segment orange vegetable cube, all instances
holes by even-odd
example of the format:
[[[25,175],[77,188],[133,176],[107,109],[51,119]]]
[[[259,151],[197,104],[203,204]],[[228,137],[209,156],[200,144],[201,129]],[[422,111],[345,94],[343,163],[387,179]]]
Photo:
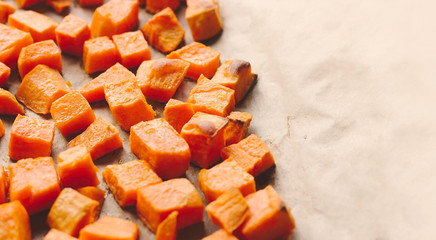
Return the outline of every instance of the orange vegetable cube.
[[[88,225],[81,230],[79,238],[81,240],[117,240],[121,239],[126,240],[137,240],[139,232],[138,227],[136,224],[130,221],[119,218],[112,217],[108,216],[102,216],[99,220],[92,224]]]
[[[185,15],[188,24],[191,30],[192,36],[195,41],[202,41],[211,38],[215,36],[221,32],[223,28],[219,10],[218,0],[187,0],[187,6]]]
[[[105,191],[102,190],[96,187],[90,186],[86,186],[88,187],[84,187],[76,189],[76,191],[85,196],[98,202],[99,202],[99,205],[94,209],[93,214],[94,215],[93,217],[94,219],[98,219],[105,199]]]
[[[143,62],[138,69],[137,74],[138,84],[140,88],[146,97],[160,102],[166,102],[173,96],[183,80],[186,74],[187,70],[190,65],[185,62],[180,60],[166,59],[157,59]]]
[[[73,91],[66,94],[52,103],[50,110],[51,115],[54,121],[56,126],[60,131],[64,137],[79,133],[85,130],[95,119],[95,115],[91,107],[88,102],[78,91]]]
[[[168,7],[174,11],[175,11],[179,8],[180,4],[180,0],[146,0],[146,10],[152,13],[156,13]]]
[[[9,26],[25,31],[30,33],[34,41],[37,42],[46,40],[50,40],[56,41],[55,34],[55,29],[58,24],[52,19],[44,15],[34,11],[30,10],[25,11],[19,11],[12,14],[8,16],[8,22]]]
[[[84,7],[88,7],[99,6],[103,4],[104,2],[104,0],[79,0],[79,2],[80,6]]]
[[[47,40],[45,41],[37,42],[23,48],[20,53],[18,60],[18,68],[20,75],[22,78],[34,68],[38,65],[42,64],[62,72],[62,60],[61,53],[58,47],[53,40]]]
[[[204,240],[238,240],[238,238],[234,236],[234,235],[227,232],[221,229],[208,236],[204,238],[201,239]]]
[[[11,133],[9,143],[9,151],[8,155],[11,159],[15,160],[19,160],[25,158],[29,158],[50,156],[52,144],[55,132],[55,127],[54,123],[50,121],[37,118],[29,117],[21,115],[18,115],[15,120],[13,124],[11,129]]]
[[[181,229],[201,221],[203,220],[203,214],[204,206],[199,194],[191,182],[185,178],[178,178],[165,181],[165,182],[144,187],[138,190],[137,211],[140,218],[147,227],[154,232],[156,232],[158,225],[166,219],[171,212],[178,211],[179,213],[177,217],[177,228]]]
[[[51,227],[62,231],[72,236],[78,236],[80,230],[85,226],[96,221],[94,212],[99,203],[93,199],[89,198],[70,188],[64,188],[59,195],[51,208],[47,218],[47,224]]]
[[[246,137],[247,131],[253,116],[251,114],[243,112],[231,112],[229,116],[227,118],[229,119],[229,123],[226,128],[225,131],[226,146],[229,145],[237,143]]]
[[[288,239],[295,227],[294,220],[289,209],[277,193],[271,186],[268,186],[264,189],[256,192],[247,196],[246,200],[250,210],[247,220],[244,223],[238,230],[238,232],[244,239],[251,240]]]
[[[164,118],[176,131],[180,133],[183,127],[191,118],[194,114],[195,113],[191,104],[190,103],[186,103],[175,99],[170,99],[167,103],[164,110]]]
[[[194,79],[198,79],[202,73],[206,78],[212,78],[216,71],[219,66],[220,60],[220,52],[197,42],[194,42],[168,54],[166,58],[173,59],[180,59],[185,61],[189,63],[190,65],[187,73],[187,77]]]
[[[161,178],[153,171],[151,167],[146,161],[142,160],[135,160],[119,165],[108,165],[103,173],[103,177],[109,188],[113,194],[117,202],[121,207],[125,207],[131,205],[135,205],[137,200],[137,190],[145,186],[156,184],[162,182]]]
[[[221,117],[200,112],[196,112],[193,116],[184,126],[181,131],[181,136],[185,139],[189,146],[191,153],[191,161],[198,166],[204,168],[208,168],[218,162],[220,158],[219,154],[222,148],[225,146],[224,131],[228,121],[227,119]]]
[[[224,160],[230,157],[236,161],[242,168],[253,176],[257,176],[271,167],[275,165],[274,159],[270,151],[265,143],[261,140],[254,134],[252,134],[236,144],[229,145],[221,150],[221,156]]]
[[[116,48],[114,44],[107,36],[103,36],[85,41],[83,51],[83,61],[85,72],[89,74],[94,73],[100,71],[104,71],[116,63]]]
[[[27,8],[35,5],[40,3],[44,1],[45,0],[16,0],[16,2],[19,8]]]
[[[9,15],[15,12],[17,10],[12,6],[4,2],[0,2],[0,23],[5,23]]]
[[[91,32],[93,37],[107,36],[111,37],[112,35],[119,34],[126,32],[130,30],[138,24],[139,1],[135,0],[111,0],[96,9],[93,16],[91,26]]]
[[[153,16],[141,29],[150,45],[162,52],[166,53],[175,50],[179,44],[183,41],[185,32],[178,22],[177,18],[174,13],[171,9],[167,7]]]
[[[20,85],[16,94],[17,99],[23,103],[28,108],[36,113],[43,114],[49,114],[52,103],[72,90],[70,88],[66,83],[58,71],[49,67],[45,65],[38,65],[29,72],[23,79]]]
[[[23,114],[24,114],[24,110],[23,109],[14,96],[8,91],[1,88],[0,89],[0,114],[12,115]]]
[[[5,132],[5,129],[2,121],[1,120],[0,118],[0,138],[4,136]]]
[[[0,86],[4,85],[8,80],[10,75],[11,70],[8,66],[1,62],[0,63]],[[1,1],[0,3],[1,5]]]
[[[178,213],[177,211],[173,211],[173,212],[169,214],[167,218],[158,225],[156,233],[156,240],[175,240],[177,235],[177,219]]]
[[[130,127],[142,121],[152,120],[156,114],[153,109],[151,105],[148,104],[144,96],[138,86],[137,87],[136,79],[129,79],[125,80],[121,80],[116,82],[110,82],[104,85],[104,91],[106,100],[115,119],[121,127],[126,131],[130,131]]]
[[[5,25],[0,23],[0,32],[3,34],[0,34],[0,61],[10,67],[16,67],[18,58],[20,52],[22,48],[34,42],[30,33],[19,30]]]
[[[143,61],[151,59],[151,52],[147,43],[142,33],[138,30],[139,31],[129,32],[117,35],[113,35],[112,38],[117,50],[117,56],[121,64],[127,68],[131,68],[140,65]]]
[[[93,160],[94,160],[104,155],[117,149],[122,147],[122,141],[119,136],[119,132],[109,121],[102,117],[98,117],[83,133],[79,135],[68,143],[69,148],[76,146],[81,145],[85,146],[90,153]]]
[[[227,160],[209,169],[202,169],[199,174],[199,178],[198,183],[201,190],[204,194],[208,202],[214,201],[216,199],[225,192],[233,188],[239,189],[241,193],[245,196],[252,193],[256,191],[254,177],[244,171],[235,161]]]
[[[45,3],[48,6],[52,7],[57,13],[61,13],[67,8],[71,5],[71,0],[46,0]]]
[[[24,240],[31,240],[31,231],[30,227],[29,216],[25,209],[21,203],[17,201],[12,201],[8,203],[0,204],[0,239],[4,239],[7,240],[11,239]]]
[[[1,204],[5,203],[7,199],[6,199],[8,187],[7,176],[7,174],[3,166],[0,165],[0,204]],[[1,119],[0,121],[0,125],[2,126]]]
[[[50,207],[56,199],[61,190],[61,186],[58,177],[54,163],[51,157],[41,157],[37,158],[31,158],[23,159],[15,163],[10,164],[8,168],[9,172],[9,191],[10,200],[13,201],[17,200],[21,202],[29,214],[31,214],[50,208]]]
[[[81,56],[83,53],[83,46],[85,42],[91,38],[91,34],[90,29],[88,25],[88,22],[74,15],[70,14],[66,16],[55,30],[56,40],[62,52],[77,56]]]
[[[189,164],[191,156],[188,143],[163,119],[160,118],[149,121],[139,123],[132,127],[130,137],[130,147],[133,153],[137,155],[141,159],[147,160],[159,176],[164,179],[179,177],[183,175],[189,167]]]
[[[66,233],[53,228],[44,236],[43,240],[77,240],[77,238],[75,238]]]

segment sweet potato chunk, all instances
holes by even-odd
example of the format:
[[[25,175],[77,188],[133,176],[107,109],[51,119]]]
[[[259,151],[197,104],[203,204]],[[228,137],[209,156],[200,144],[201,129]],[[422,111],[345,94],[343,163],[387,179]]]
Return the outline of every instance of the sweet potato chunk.
[[[16,67],[18,58],[20,52],[22,48],[29,45],[33,43],[32,37],[30,33],[13,28],[0,23],[0,32],[3,34],[0,34],[0,61],[10,67]]]
[[[83,61],[85,72],[89,74],[94,73],[100,71],[104,71],[116,63],[116,48],[114,44],[107,36],[103,36],[85,41],[83,51]]]
[[[122,34],[112,36],[114,43],[117,49],[117,57],[121,64],[127,68],[132,68],[140,65],[143,61],[151,59],[151,52],[147,43],[141,31],[138,31],[122,33]]]
[[[0,239],[10,240],[31,240],[31,232],[29,218],[28,214],[23,206],[20,202],[16,201],[12,201],[8,203],[0,204]]]
[[[170,59],[180,59],[185,61],[189,63],[190,65],[186,76],[193,79],[197,79],[202,74],[208,78],[211,78],[216,72],[220,62],[220,52],[197,42],[194,42],[188,45],[187,45],[182,48],[172,52],[166,56]]]
[[[0,118],[0,138],[4,136],[5,132],[5,128],[2,121],[1,120]]]
[[[104,155],[117,149],[122,147],[122,141],[119,136],[119,132],[109,121],[102,117],[98,117],[83,133],[79,135],[68,143],[69,148],[76,146],[81,145],[85,146],[90,153],[93,160],[94,160]]]
[[[177,211],[173,211],[173,212],[169,214],[167,218],[158,225],[156,233],[156,240],[175,240],[177,235],[177,219],[178,213]]]
[[[227,231],[221,230],[219,230],[204,238],[201,239],[204,240],[238,240],[238,238],[231,234],[226,232]]]
[[[137,198],[137,190],[145,186],[156,184],[162,182],[161,178],[153,171],[151,167],[146,161],[142,160],[135,160],[119,165],[108,165],[103,173],[103,177],[108,186],[113,194],[118,204],[123,207],[136,204]]]
[[[236,161],[242,168],[253,176],[257,176],[261,173],[265,171],[269,168],[275,165],[274,159],[271,153],[266,144],[255,135],[251,133],[251,135],[236,144],[229,145],[221,150],[221,156],[224,160],[230,157]]]
[[[191,161],[198,166],[204,168],[208,168],[216,163],[220,158],[219,154],[221,150],[225,145],[224,130],[228,122],[229,121],[225,118],[200,112],[196,112],[193,116],[184,126],[181,131],[181,135],[188,143],[191,153]]]
[[[67,233],[72,236],[78,236],[80,230],[85,226],[96,221],[94,212],[99,203],[93,199],[89,198],[70,188],[64,188],[59,195],[51,208],[47,218],[47,224],[51,227],[62,231]]]
[[[99,6],[103,4],[104,2],[104,0],[79,0],[79,2],[80,6],[84,7],[88,7]]]
[[[44,15],[34,11],[30,10],[25,11],[19,11],[12,14],[8,16],[8,22],[9,26],[25,31],[30,33],[34,41],[37,42],[47,40],[51,40],[56,41],[55,34],[55,29],[58,24],[52,19]]]
[[[8,66],[1,62],[0,63],[0,86],[4,85],[8,80],[11,72],[11,70]]]
[[[183,175],[189,167],[189,164],[191,156],[188,144],[164,119],[161,118],[139,123],[132,127],[130,137],[130,147],[133,153],[137,155],[141,159],[147,160],[159,176],[164,179],[179,177]]]
[[[171,9],[167,7],[153,16],[141,29],[150,45],[162,52],[166,53],[175,50],[184,38],[185,31],[183,29],[180,25],[174,13]]]
[[[8,187],[7,176],[7,174],[3,166],[0,165],[0,204],[1,204],[5,203],[7,199],[6,199]],[[0,121],[0,125],[2,125],[1,120]]]
[[[204,206],[199,194],[189,180],[182,178],[178,178],[165,181],[165,182],[144,187],[138,190],[137,211],[140,218],[147,227],[154,232],[156,232],[158,225],[167,218],[170,213],[177,210],[179,213],[177,217],[177,228],[181,229],[201,221],[203,220],[203,214]]]
[[[22,78],[34,68],[38,65],[42,64],[54,69],[62,73],[62,60],[61,53],[58,47],[53,40],[44,40],[46,41],[37,42],[23,48],[20,53],[18,60],[18,68],[20,75]]]
[[[45,0],[16,0],[16,2],[19,8],[27,8],[35,5],[44,1]]]
[[[10,92],[0,88],[0,114],[12,115],[23,114],[24,114],[24,110],[23,109],[16,99]]]
[[[0,2],[0,23],[5,23],[9,15],[15,12],[17,10],[12,6],[4,2]]]
[[[9,151],[8,155],[11,159],[15,160],[19,160],[25,158],[29,158],[50,156],[52,144],[55,132],[55,126],[53,122],[47,120],[19,115],[15,119],[11,129],[11,134],[9,142]]]
[[[138,85],[146,97],[160,102],[166,102],[173,96],[183,80],[186,74],[189,64],[181,60],[171,59],[157,59],[143,62],[138,69],[137,73]]]
[[[66,233],[53,228],[44,236],[43,240],[77,240],[77,238],[75,238]]]
[[[88,187],[84,187],[76,189],[76,191],[85,196],[98,202],[99,202],[99,205],[94,209],[93,214],[94,216],[91,218],[98,219],[105,199],[105,191],[102,190],[96,187],[90,186],[86,186]]]
[[[121,81],[107,83],[104,87],[105,96],[106,100],[115,119],[121,127],[126,131],[130,131],[130,127],[142,121],[152,120],[156,114],[153,109],[151,105],[148,104],[144,96],[138,86],[137,87],[136,79],[120,80]]]
[[[170,99],[167,103],[164,110],[164,118],[176,131],[180,133],[183,127],[191,118],[194,114],[195,113],[191,104],[190,103],[186,103],[175,99]]]
[[[253,116],[251,114],[243,112],[231,112],[229,116],[227,118],[229,119],[229,123],[226,128],[225,130],[225,134],[226,146],[229,145],[237,143],[246,137],[247,131]]]
[[[71,92],[66,94],[51,104],[50,112],[52,117],[55,122],[56,126],[60,131],[64,137],[79,133],[85,130],[95,119],[95,115],[91,107],[88,102],[80,93],[76,91]]]
[[[112,217],[108,216],[102,216],[99,220],[92,224],[88,225],[81,230],[79,239],[82,240],[117,240],[121,239],[126,240],[137,240],[139,232],[138,227],[136,224],[130,221],[119,218]]]
[[[61,191],[61,187],[54,163],[51,157],[40,157],[38,158],[31,158],[23,159],[15,163],[10,164],[8,168],[9,174],[10,200],[13,201],[17,200],[21,202],[29,214],[32,214],[49,208],[53,203]]]
[[[83,53],[83,46],[85,42],[91,38],[91,34],[90,29],[88,25],[88,22],[74,15],[70,14],[66,16],[55,30],[56,39],[59,46],[62,52],[70,54],[76,56],[81,56]]]
[[[219,10],[218,0],[187,0],[187,5],[186,12],[185,16],[191,31],[194,41],[202,41],[211,38],[215,36],[222,31],[223,28]]]
[[[48,6],[52,7],[57,13],[61,13],[67,8],[71,5],[71,0],[46,0],[45,3]]]
[[[119,34],[126,32],[130,30],[138,24],[138,20],[139,4],[137,0],[111,0],[96,9],[93,16],[91,26],[91,32],[93,37],[107,36],[111,37],[112,35]]]
[[[168,7],[174,11],[175,11],[179,8],[180,4],[180,0],[146,0],[146,10],[152,13],[156,13]]]

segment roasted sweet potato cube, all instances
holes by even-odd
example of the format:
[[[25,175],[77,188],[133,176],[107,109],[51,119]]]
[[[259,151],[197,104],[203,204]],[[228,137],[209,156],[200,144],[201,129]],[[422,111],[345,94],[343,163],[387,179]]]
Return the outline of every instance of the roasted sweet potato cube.
[[[18,11],[8,16],[8,22],[9,26],[28,32],[32,35],[33,40],[36,42],[47,40],[51,40],[56,41],[55,34],[55,30],[58,24],[52,19],[40,13],[30,10],[24,11]]]
[[[55,132],[55,127],[54,123],[50,121],[37,118],[18,115],[15,120],[13,124],[11,129],[11,133],[9,143],[9,151],[8,155],[11,159],[15,160],[19,160],[25,158],[29,158],[50,156],[51,153],[51,149]]]
[[[9,15],[15,12],[16,9],[12,6],[9,4],[4,2],[0,2],[0,23],[5,23]]]
[[[189,164],[191,156],[188,143],[163,119],[159,118],[150,121],[138,123],[131,128],[130,141],[130,147],[133,153],[137,155],[141,159],[145,159],[152,167],[159,176],[164,179],[179,177],[183,175],[189,167]]]
[[[40,3],[44,1],[45,0],[16,0],[16,2],[19,8],[27,8],[35,5]]]
[[[20,52],[22,48],[34,42],[30,33],[13,28],[0,23],[0,32],[3,34],[0,34],[0,61],[10,67],[16,67],[18,58]]]
[[[9,196],[11,201],[17,200],[21,202],[29,214],[32,214],[49,208],[53,203],[61,191],[61,187],[54,163],[51,157],[40,157],[38,158],[31,158],[23,159],[15,163],[10,164],[8,168],[9,172]]]
[[[117,50],[117,57],[121,64],[127,68],[132,68],[140,65],[143,61],[151,59],[151,52],[142,32],[138,30],[133,32],[128,32],[112,36],[112,38]]]
[[[85,42],[91,38],[91,34],[90,29],[88,25],[88,22],[74,15],[70,14],[66,16],[55,30],[56,39],[59,46],[62,52],[77,56],[81,56],[83,53],[83,46]]]
[[[243,112],[231,112],[229,116],[227,118],[229,119],[229,123],[226,128],[225,131],[226,146],[229,145],[237,143],[246,137],[247,131],[253,116],[251,114]]]
[[[137,240],[139,232],[138,227],[135,223],[124,219],[107,216],[102,216],[99,220],[92,224],[88,225],[81,230],[79,240],[94,240],[98,239],[105,240],[120,240],[118,239],[127,240]]]
[[[79,0],[79,2],[80,6],[84,7],[88,7],[99,6],[103,4],[104,2],[104,0]]]
[[[174,11],[175,11],[179,8],[180,4],[180,0],[146,0],[146,10],[152,13],[156,13],[168,7]]]
[[[31,231],[30,227],[29,216],[22,204],[18,201],[12,201],[8,203],[0,204],[0,239],[4,239],[7,240],[11,239],[24,240],[31,240]]]
[[[177,219],[178,213],[177,211],[173,211],[173,212],[169,214],[167,218],[158,225],[156,233],[156,237],[155,240],[175,240],[177,235]]]
[[[80,230],[85,226],[95,221],[94,216],[95,216],[94,212],[99,203],[96,201],[81,194],[75,190],[70,188],[64,188],[59,195],[51,208],[47,218],[47,224],[51,227],[62,231],[67,233],[72,236],[78,236]]]
[[[53,40],[44,40],[46,41],[37,42],[29,45],[23,48],[20,53],[18,60],[18,68],[20,75],[22,78],[33,69],[38,65],[42,64],[54,69],[62,73],[62,60],[61,53],[58,47]]]
[[[130,131],[130,127],[142,121],[152,120],[156,114],[153,109],[151,105],[148,104],[144,96],[138,86],[137,87],[136,78],[132,79],[122,80],[105,84],[104,89],[105,96],[106,100],[115,119],[121,127],[126,131]]]
[[[0,165],[0,204],[1,204],[5,203],[7,199],[6,199],[8,187],[8,179],[7,174],[3,166]],[[1,120],[0,121],[0,126],[1,124],[2,126]],[[1,126],[0,127],[1,129]]]
[[[66,233],[62,231],[60,231],[54,228],[53,228],[44,236],[43,240],[77,240],[77,238],[75,238]]]
[[[167,7],[153,16],[141,29],[145,37],[150,44],[152,46],[160,51],[165,53],[170,52],[176,49],[178,45],[182,42],[184,38],[185,32],[178,22],[177,18],[174,13],[171,9]]]
[[[180,59],[185,61],[189,63],[190,65],[187,73],[187,77],[194,79],[198,79],[202,73],[206,78],[212,78],[216,71],[219,66],[220,60],[220,52],[197,42],[194,42],[168,54],[166,58],[173,59]]]
[[[225,232],[227,231],[221,230],[219,230],[206,237],[202,238],[202,240],[238,240],[238,238],[232,234]]]
[[[71,0],[46,0],[45,3],[48,6],[52,7],[57,13],[62,13],[67,7],[68,9],[71,4]]]
[[[103,36],[85,41],[83,51],[83,62],[86,73],[90,74],[101,71],[105,71],[116,63],[116,48],[114,44],[107,36]]]
[[[123,207],[136,204],[137,198],[137,190],[145,186],[156,184],[162,182],[161,178],[153,171],[151,167],[146,161],[142,160],[135,160],[119,165],[108,165],[103,173],[103,177],[108,186],[115,198],[115,199],[120,206]]]
[[[84,187],[76,189],[79,193],[85,196],[98,202],[99,202],[99,205],[94,209],[93,214],[94,215],[93,217],[94,219],[98,219],[105,199],[105,191],[102,190],[96,187],[90,186],[86,186],[88,187]]]
[[[0,138],[4,136],[5,132],[5,128],[2,121],[1,120],[0,118]]]
[[[236,144],[229,145],[221,150],[221,156],[224,160],[230,157],[236,161],[242,168],[253,176],[257,176],[271,167],[275,165],[274,159],[270,151],[265,143],[261,140],[254,134],[252,134]]]
[[[194,41],[202,41],[211,38],[215,36],[222,31],[223,28],[219,10],[218,0],[187,0],[187,6],[185,15],[186,19],[191,31]]]
[[[166,102],[173,96],[183,80],[186,74],[189,64],[181,60],[171,59],[157,59],[143,62],[138,69],[137,73],[138,85],[146,97],[160,102]]]
[[[203,168],[208,168],[218,162],[220,158],[219,154],[221,150],[225,145],[224,130],[228,122],[228,120],[219,116],[198,112],[193,115],[193,116],[184,126],[181,131],[181,135],[188,143],[191,153],[191,162]]]
[[[190,103],[186,103],[175,99],[170,99],[167,103],[164,110],[164,118],[176,131],[180,133],[184,125],[191,119],[194,114],[195,113],[191,104]]]
[[[109,121],[102,117],[98,117],[83,133],[79,135],[68,143],[69,148],[80,145],[85,146],[90,153],[93,160],[94,160],[104,155],[117,149],[122,147],[122,141],[119,136],[119,132]]]
[[[154,232],[156,232],[158,225],[167,218],[170,213],[177,210],[179,213],[177,217],[177,228],[181,229],[201,221],[203,220],[203,214],[204,206],[199,194],[189,180],[182,178],[176,178],[157,184],[144,187],[138,190],[137,211],[140,218],[147,227]]]
[[[8,80],[11,72],[11,70],[8,66],[1,62],[0,63],[0,86],[4,85]]]
[[[0,114],[12,115],[23,114],[24,114],[24,110],[23,109],[14,96],[8,91],[1,88],[0,89]]]

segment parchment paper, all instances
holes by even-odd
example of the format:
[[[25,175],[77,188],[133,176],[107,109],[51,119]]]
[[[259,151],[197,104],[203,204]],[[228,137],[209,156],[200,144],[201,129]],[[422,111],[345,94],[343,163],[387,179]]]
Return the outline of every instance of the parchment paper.
[[[268,144],[277,162],[277,167],[268,171],[256,180],[259,189],[271,184],[291,208],[297,227],[291,239],[295,240],[344,239],[393,239],[436,239],[436,107],[436,23],[434,15],[435,3],[431,1],[393,0],[376,1],[340,0],[276,0],[270,1],[250,0],[220,0],[224,31],[219,37],[206,43],[221,52],[221,61],[238,57],[251,62],[253,69],[260,76],[257,85],[244,101],[237,106],[237,110],[250,112],[254,116],[249,133],[255,133]],[[116,204],[112,195],[108,193],[101,215],[111,215],[132,220],[140,226],[140,239],[154,239],[154,235],[137,219],[134,208],[122,209]],[[63,75],[77,90],[97,75],[87,76],[79,59],[65,55],[63,59]],[[128,134],[117,126],[124,142],[124,148],[95,161],[101,172],[107,164],[127,162],[136,158],[128,146]],[[180,231],[178,239],[200,239],[218,229],[205,216],[205,222]],[[41,239],[48,230],[45,221],[47,211],[31,217],[33,239]],[[6,126],[6,135],[0,140],[1,164],[6,166],[11,162],[7,156],[7,147],[13,117],[0,116]],[[52,154],[54,158],[66,148],[67,141],[57,129]],[[97,116],[103,116],[116,123],[104,101],[92,105]],[[90,21],[93,9],[82,9],[75,1],[70,12]],[[185,100],[194,82],[186,79],[176,94],[176,98]],[[192,38],[184,16],[184,6],[176,13],[186,32],[185,43],[192,43]],[[15,72],[5,87],[15,94],[21,80]],[[196,184],[199,168],[191,166],[186,177]],[[60,22],[63,17],[43,7],[35,7],[38,11],[43,12]],[[139,27],[152,16],[141,7]],[[152,103],[160,117],[165,104]],[[152,49],[153,60],[165,56]],[[109,192],[100,175],[101,188]],[[37,116],[32,111],[26,110],[28,116]]]

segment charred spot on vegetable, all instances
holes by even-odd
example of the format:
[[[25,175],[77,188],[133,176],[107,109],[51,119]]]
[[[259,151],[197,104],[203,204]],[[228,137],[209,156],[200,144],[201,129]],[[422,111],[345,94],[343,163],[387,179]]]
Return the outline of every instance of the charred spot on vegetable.
[[[231,74],[241,74],[242,71],[249,69],[251,69],[251,66],[249,62],[242,60],[233,60],[231,64],[228,69],[228,72]]]
[[[288,212],[288,209],[285,202],[283,201],[281,201],[280,204],[280,210],[278,211],[284,212]]]

